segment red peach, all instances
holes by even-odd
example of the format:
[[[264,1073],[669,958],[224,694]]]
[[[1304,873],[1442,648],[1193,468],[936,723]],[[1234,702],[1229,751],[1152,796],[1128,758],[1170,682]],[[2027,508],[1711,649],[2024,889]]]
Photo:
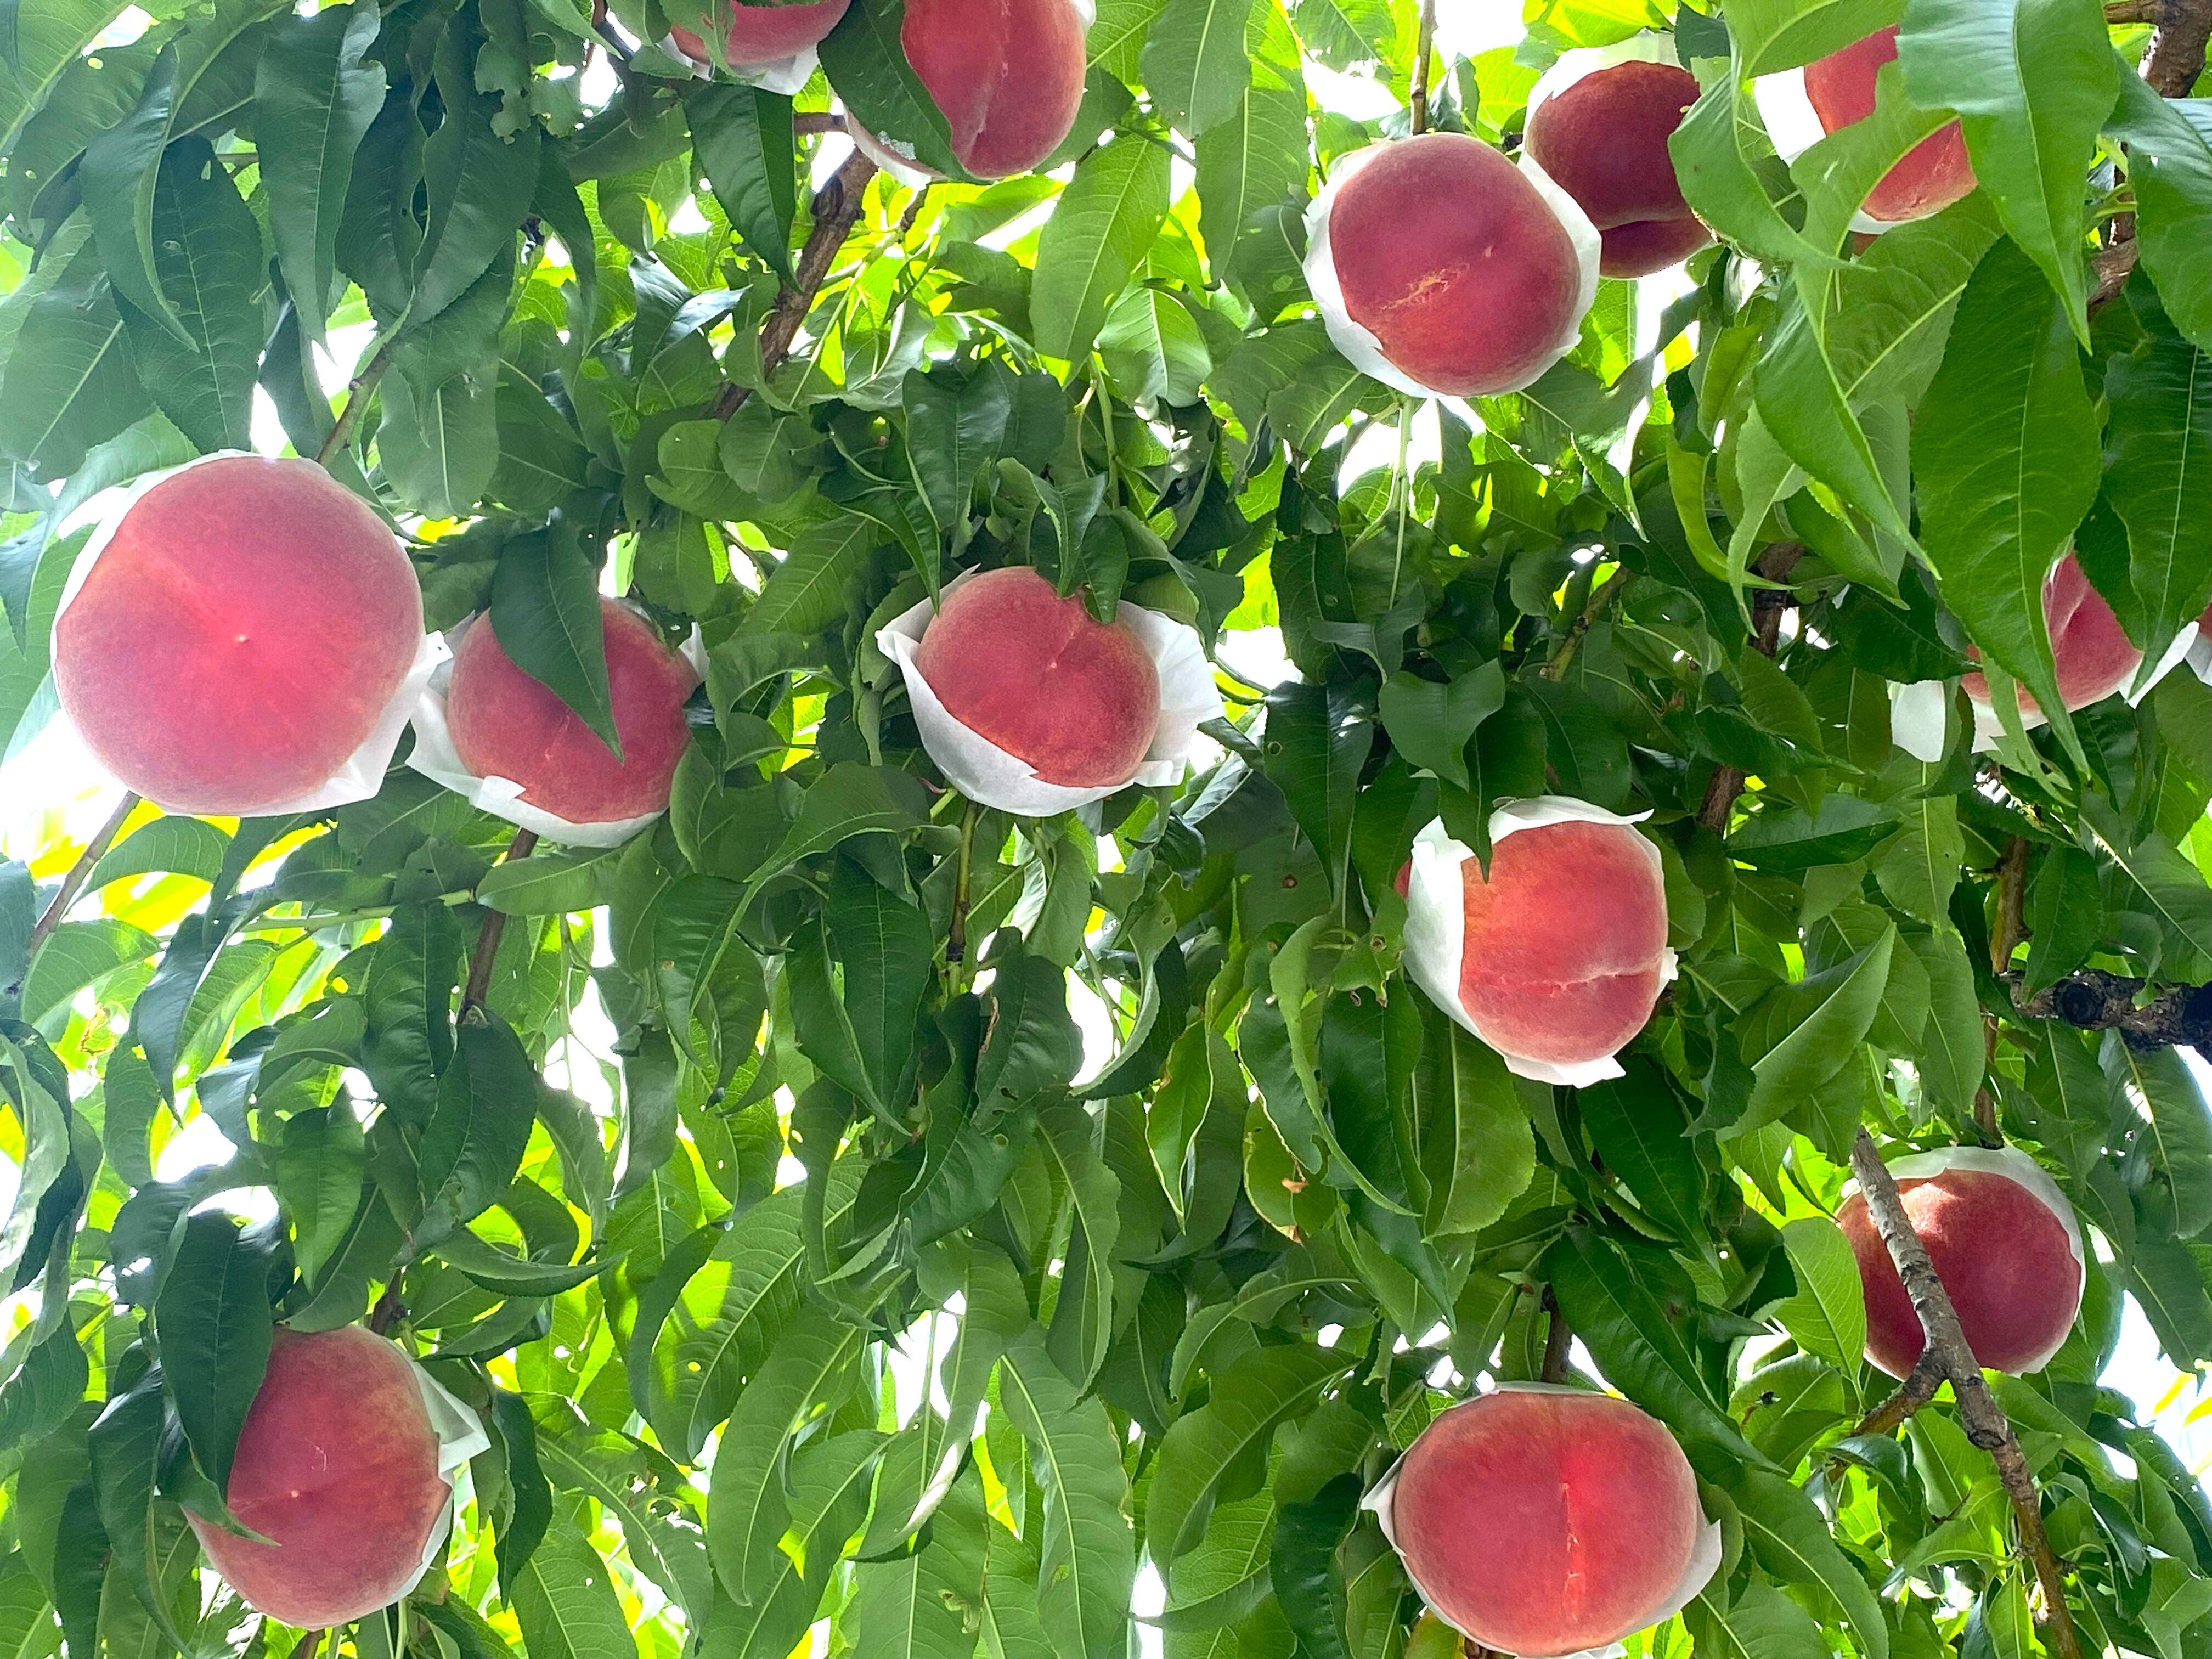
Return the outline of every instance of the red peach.
[[[1027,763],[1042,781],[1074,788],[1119,786],[1135,775],[1152,744],[1160,714],[1158,671],[1142,640],[1125,620],[1100,624],[1078,597],[1061,598],[1042,575],[1029,567],[1011,567],[975,576],[947,593],[916,647],[915,664],[948,714],[957,722]]]
[[[1506,1054],[1556,1065],[1583,1064],[1615,1054],[1649,1021],[1663,982],[1668,926],[1662,872],[1650,845],[1632,826],[1569,821],[1522,830],[1495,842],[1488,880],[1474,858],[1463,861],[1464,928],[1460,992],[1464,1008],[1487,1041]]]
[[[231,1472],[227,1502],[238,1521],[271,1541],[247,1540],[188,1512],[187,1518],[217,1572],[255,1609],[295,1627],[337,1627],[390,1604],[411,1585],[445,1514],[452,1489],[438,1468],[440,1445],[410,1361],[390,1342],[358,1326],[316,1334],[276,1333],[264,1379],[248,1411]]]
[[[1328,217],[1329,252],[1347,317],[1374,337],[1384,358],[1411,380],[1435,392],[1457,396],[1488,395],[1525,384],[1548,365],[1580,319],[1583,274],[1575,244],[1553,207],[1521,171],[1494,149],[1464,134],[1437,132],[1376,146],[1339,183]]]
[[[1640,276],[1676,264],[1712,240],[1685,202],[1667,143],[1700,92],[1694,76],[1674,64],[1631,60],[1593,71],[1540,104],[1528,123],[1525,143],[1529,155],[1582,208],[1601,234],[1601,272],[1611,276]]]
[[[457,652],[447,694],[447,719],[454,749],[464,765],[478,777],[502,776],[523,786],[522,801],[574,823],[599,823],[651,816],[665,809],[690,732],[683,706],[698,680],[690,664],[665,646],[650,623],[625,605],[602,599],[601,617],[614,721],[623,748],[619,760],[595,732],[549,688],[515,665],[500,645],[487,617],[471,626]]]
[[[2076,1318],[2083,1288],[2083,1267],[2074,1253],[2075,1234],[2050,1201],[2065,1202],[2045,1181],[2033,1186],[1990,1168],[1960,1166],[1916,1177],[1900,1172],[1898,1182],[1906,1212],[1954,1306],[1976,1360],[1985,1368],[2015,1374],[2039,1370],[2063,1343]],[[1852,1193],[1836,1214],[1858,1261],[1868,1316],[1867,1359],[1899,1379],[1910,1374],[1925,1346],[1923,1328],[1860,1193]],[[2019,1160],[2032,1181],[2039,1172],[2025,1154],[2009,1149],[1977,1162]]]
[[[1953,122],[1913,147],[1876,185],[1862,206],[1868,217],[1886,222],[1903,222],[1928,216],[1971,194],[1977,183],[1960,123]],[[1875,106],[1878,70],[1896,58],[1899,28],[1893,25],[1805,67],[1804,91],[1825,131],[1831,133],[1869,117]]]
[[[724,59],[733,67],[750,68],[775,64],[817,46],[842,20],[851,0],[811,0],[810,3],[780,5],[749,3],[747,0],[723,0],[729,15],[724,44]],[[693,58],[704,61],[709,56],[703,39],[690,31],[673,27],[670,33],[678,46]]]
[[[1056,150],[1071,131],[1083,97],[1087,70],[1085,18],[1072,0],[907,0],[900,39],[910,65],[948,122],[952,153],[968,172],[979,179],[998,179],[1032,170]]]
[[[189,467],[157,483],[130,506],[55,626],[52,672],[62,706],[96,758],[125,786],[175,812],[246,816],[271,810],[327,782],[368,738],[406,679],[422,641],[422,600],[412,568],[392,533],[365,503],[307,460],[224,456]]]
[[[1604,1648],[1663,1617],[1687,1577],[1705,1523],[1692,1472],[1680,1448],[1657,1421],[1625,1401],[1588,1392],[1510,1389],[1481,1396],[1446,1411],[1421,1434],[1400,1462],[1390,1498],[1389,1534],[1417,1589],[1438,1615],[1476,1642],[1502,1653],[1547,1656]]]
[[[2113,611],[2090,583],[2075,555],[2069,551],[2047,578],[2042,599],[2061,698],[2069,712],[2086,708],[2126,688],[2142,662],[2142,652],[2129,640]],[[1971,700],[1985,706],[1992,702],[1988,680],[1981,672],[1972,672],[1962,681]],[[2033,717],[2039,711],[2024,686],[2018,692],[2022,716]]]

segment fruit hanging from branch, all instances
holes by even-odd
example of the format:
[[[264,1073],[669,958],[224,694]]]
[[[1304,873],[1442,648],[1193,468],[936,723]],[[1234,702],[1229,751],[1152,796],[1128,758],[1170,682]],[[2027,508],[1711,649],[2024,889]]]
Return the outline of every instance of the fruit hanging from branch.
[[[1436,1614],[1475,1644],[1522,1659],[1552,1659],[1602,1649],[1673,1615],[1710,1581],[1722,1561],[1721,1528],[1705,1518],[1689,1461],[1661,1423],[1623,1400],[1573,1389],[1517,1383],[1449,1408],[1431,1422],[1368,1498],[1420,1596]]]
[[[1486,877],[1473,851],[1436,821],[1419,833],[1400,883],[1408,904],[1404,962],[1409,975],[1449,1016],[1498,1052],[1515,1073],[1545,1082],[1585,1085],[1622,1074],[1614,1055],[1643,1030],[1677,967],[1669,945],[1662,855],[1628,819],[1564,797],[1538,797],[1501,805],[1491,817],[1492,857]]]
[[[1086,67],[1085,39],[1092,17],[1089,0],[907,0],[899,39],[909,64],[948,125],[952,153],[963,168],[978,179],[994,179],[1034,170],[1051,155],[1071,133],[1083,95]],[[898,147],[854,124],[854,140],[881,166],[913,182],[935,176]]]
[[[1954,1147],[1892,1162],[1908,1216],[1955,1308],[1975,1359],[1985,1369],[2021,1375],[2041,1370],[2063,1345],[2081,1304],[2085,1268],[2082,1237],[2073,1207],[2040,1165],[2017,1148]],[[1899,1379],[1910,1375],[1926,1343],[1922,1323],[1860,1194],[1853,1190],[1836,1214],[1858,1262],[1868,1315],[1867,1359]]]
[[[173,811],[250,817],[333,806],[374,795],[434,656],[424,636],[421,594],[413,569],[390,529],[367,504],[308,461],[222,453],[149,480],[130,494],[84,545],[53,626],[53,677],[61,705],[94,757],[122,784]]]
[[[1531,162],[1520,166],[1464,133],[1434,132],[1378,143],[1341,159],[1308,212],[1307,280],[1332,338],[1346,358],[1373,377],[1419,396],[1486,397],[1527,387],[1573,347],[1597,290],[1600,234],[1569,194]]]
[[[1607,276],[1634,277],[1666,269],[1711,243],[1713,237],[1685,202],[1668,142],[1699,93],[1697,79],[1676,61],[1673,36],[1645,33],[1617,47],[1579,50],[1565,54],[1531,92],[1524,143],[1527,154],[1581,207],[1601,235],[1601,273]]]
[[[245,1419],[229,1479],[227,1503],[236,1520],[268,1542],[245,1537],[188,1510],[187,1517],[210,1562],[250,1607],[299,1628],[317,1629],[343,1626],[391,1604],[419,1583],[443,1540],[452,1513],[451,1472],[489,1443],[471,1413],[436,1385],[393,1343],[358,1325],[317,1333],[275,1332],[264,1378]]]

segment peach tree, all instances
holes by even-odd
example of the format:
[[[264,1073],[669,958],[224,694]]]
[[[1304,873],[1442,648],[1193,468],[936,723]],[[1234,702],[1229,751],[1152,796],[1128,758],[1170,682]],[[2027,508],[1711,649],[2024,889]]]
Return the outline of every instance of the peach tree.
[[[2211,0],[0,0],[0,1142],[15,1175],[0,1229],[0,1649],[19,1658],[482,1659],[1123,1659],[2192,1656],[2212,1649],[2212,1510],[2170,1410],[2212,1352],[2212,583]]]

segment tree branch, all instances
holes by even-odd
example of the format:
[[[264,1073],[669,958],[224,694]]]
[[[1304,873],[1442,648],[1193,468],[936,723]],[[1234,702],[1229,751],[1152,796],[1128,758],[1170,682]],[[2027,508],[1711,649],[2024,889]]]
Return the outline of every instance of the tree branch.
[[[2028,933],[2025,921],[2026,880],[2030,849],[2025,837],[2014,836],[2009,840],[1996,877],[1997,915],[1990,936],[1990,954],[1992,973],[2002,980],[2008,972],[2014,954]],[[1986,1081],[1988,1065],[1994,1060],[2001,1036],[2000,1022],[1995,1014],[1984,1013],[1985,1081],[1977,1091],[1973,1107],[1976,1124],[1985,1143],[1995,1147],[2005,1144],[1997,1123],[1996,1099]]]
[[[1435,0],[1422,0],[1419,13],[1417,50],[1412,76],[1409,101],[1411,133],[1423,135],[1428,129],[1431,64],[1436,22]]]
[[[313,459],[325,467],[345,446],[366,410],[368,395],[382,379],[391,362],[393,342],[388,341],[349,382],[347,402]]]
[[[785,360],[820,288],[863,209],[866,185],[878,170],[875,162],[857,149],[814,197],[814,224],[796,266],[797,284],[781,292],[759,337],[760,372],[763,383]],[[753,389],[733,382],[725,385],[714,406],[714,418],[727,421],[749,398]]]
[[[2157,991],[2148,1002],[2137,1002],[2150,982],[2099,969],[2086,968],[2029,997],[2022,998],[2018,975],[2008,975],[2017,1010],[2024,1018],[2057,1020],[2082,1030],[2118,1030],[2133,1048],[2193,1048],[2212,1060],[2212,985],[2172,987]]]
[[[1741,769],[1725,763],[1717,767],[1698,812],[1698,820],[1717,835],[1724,835],[1734,804],[1741,790],[1747,775]],[[1791,604],[1791,596],[1785,589],[1761,588],[1753,592],[1753,646],[1771,659],[1778,649],[1781,617]],[[1772,582],[1785,581],[1805,551],[1801,544],[1783,542],[1768,548],[1753,567],[1756,572]]]
[[[2082,1659],[2065,1596],[2064,1567],[2052,1550],[2043,1526],[2039,1493],[2012,1426],[1993,1395],[1966,1340],[1954,1306],[1904,1207],[1899,1191],[1869,1133],[1861,1128],[1850,1158],[1869,1212],[1923,1325],[1926,1350],[1951,1382],[1968,1439],[1991,1456],[2014,1513],[2022,1549],[2034,1567],[2045,1604],[2045,1640],[2055,1659]]]
[[[1546,1346],[1539,1379],[1548,1384],[1563,1385],[1568,1382],[1571,1373],[1570,1360],[1572,1331],[1557,1302],[1553,1290],[1547,1285],[1544,1292],[1542,1304],[1548,1316]]]
[[[848,131],[843,116],[836,112],[799,112],[793,115],[793,132],[799,136],[842,134]]]
[[[142,802],[142,797],[127,790],[110,817],[87,843],[81,854],[64,876],[53,898],[38,918],[26,942],[22,957],[24,980],[27,979],[30,968],[43,945],[53,934],[78,896],[94,867],[113,842],[126,820]],[[10,994],[21,994],[22,981],[9,988]]]
[[[465,1022],[472,1011],[485,1008],[492,974],[507,919],[502,912],[490,911],[485,915],[471,958],[470,969],[457,1019]],[[530,856],[538,842],[538,835],[527,830],[518,830],[505,854],[508,863]]]
[[[1634,577],[1624,566],[1592,590],[1568,629],[1566,636],[1551,659],[1538,671],[1544,678],[1555,682],[1562,678],[1584,635],[1600,615],[1620,599]]]
[[[2105,7],[2106,21],[2109,23],[2150,22],[2155,26],[2141,68],[2142,78],[2163,97],[2186,97],[2205,69],[2208,40],[2212,40],[2212,0],[2110,0]],[[2107,242],[2096,256],[2097,281],[2087,302],[2091,315],[2122,293],[2137,261],[2138,249],[2131,216],[2118,216],[2112,222]]]

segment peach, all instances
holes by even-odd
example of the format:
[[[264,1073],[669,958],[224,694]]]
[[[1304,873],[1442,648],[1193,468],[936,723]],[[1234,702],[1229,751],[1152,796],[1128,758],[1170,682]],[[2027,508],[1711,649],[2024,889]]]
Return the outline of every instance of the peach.
[[[1144,642],[1126,620],[1099,623],[1079,597],[1061,598],[1043,575],[1028,567],[1011,567],[974,576],[947,592],[915,653],[915,665],[953,720],[1023,762],[1047,783],[1079,788],[1120,786],[1133,778],[1152,744],[1160,716],[1159,672]]]
[[[2062,702],[2069,711],[2081,709],[2126,688],[2142,662],[2142,653],[2128,638],[2113,611],[2091,584],[2075,555],[2069,551],[2046,578],[2042,601]],[[1986,708],[1992,701],[1987,678],[1977,671],[1965,676],[1962,682],[1971,700]],[[2017,693],[2023,718],[2039,721],[2043,716],[2024,686]]]
[[[188,466],[159,481],[125,507],[54,624],[52,671],[61,704],[94,756],[122,783],[173,812],[243,817],[275,810],[325,785],[371,738],[406,682],[422,643],[422,598],[410,563],[392,532],[366,504],[309,461],[227,454]]]
[[[906,0],[900,40],[911,67],[949,125],[951,151],[964,169],[977,179],[995,179],[1032,170],[1054,153],[1072,131],[1085,88],[1089,11],[1076,0]],[[903,155],[895,155],[856,125],[854,141],[879,161],[910,175],[929,176]]]
[[[1910,1219],[1954,1304],[1976,1360],[1986,1369],[2021,1375],[2042,1369],[2064,1342],[2080,1309],[2085,1276],[2081,1237],[2074,1211],[2051,1179],[2027,1154],[2008,1147],[1994,1151],[1961,1147],[1902,1159],[1892,1166]],[[1909,1375],[1924,1348],[1924,1331],[1860,1192],[1849,1194],[1835,1218],[1851,1244],[1860,1270],[1868,1318],[1867,1358],[1876,1367],[1899,1379]]]
[[[447,1512],[452,1489],[439,1468],[440,1444],[410,1361],[389,1341],[357,1325],[313,1334],[276,1330],[264,1381],[246,1415],[226,1498],[238,1521],[270,1541],[254,1542],[190,1513],[186,1516],[214,1567],[251,1607],[286,1624],[310,1630],[338,1626],[387,1606],[413,1586]]]
[[[1608,1062],[1644,1027],[1673,970],[1661,856],[1629,822],[1577,802],[1548,797],[1510,804],[1492,816],[1492,855],[1487,879],[1470,851],[1432,825],[1418,842],[1408,886],[1407,965],[1423,988],[1518,1071],[1557,1081],[1591,1080],[1618,1073]],[[1557,1068],[1602,1066],[1580,1079],[1552,1075]]]
[[[1713,239],[1684,200],[1667,143],[1700,92],[1694,76],[1677,64],[1632,60],[1595,70],[1535,106],[1528,121],[1526,151],[1582,209],[1601,234],[1601,273],[1609,276],[1638,277],[1677,264]]]
[[[724,41],[724,60],[736,68],[755,68],[777,64],[816,47],[841,21],[851,0],[812,0],[809,3],[778,5],[750,3],[746,0],[724,0],[728,15]],[[693,58],[705,61],[708,55],[704,40],[690,31],[673,27],[670,33],[678,45]]]
[[[522,786],[522,802],[574,824],[601,823],[652,816],[665,809],[690,733],[684,704],[699,681],[689,662],[665,645],[648,621],[624,604],[602,599],[601,619],[614,720],[623,752],[620,759],[554,691],[515,665],[501,646],[487,617],[469,627],[457,651],[446,696],[446,711],[454,752],[477,777],[501,777]]]
[[[1977,183],[1960,123],[1954,121],[1921,142],[1899,161],[1870,191],[1861,210],[1869,219],[1895,223],[1929,216],[1972,193]],[[1882,66],[1896,59],[1899,28],[1893,25],[1804,67],[1804,92],[1825,131],[1831,133],[1869,117],[1875,108],[1877,74]]]
[[[1356,365],[1412,391],[1449,396],[1492,395],[1525,387],[1570,348],[1595,293],[1597,233],[1565,192],[1466,134],[1436,132],[1372,146],[1346,160],[1309,213],[1308,278],[1334,340]]]
[[[1599,1650],[1670,1616],[1710,1576],[1718,1560],[1688,1461],[1658,1421],[1622,1399],[1577,1390],[1517,1387],[1480,1396],[1445,1411],[1420,1434],[1371,1503],[1417,1590],[1437,1616],[1485,1648],[1530,1659]]]

